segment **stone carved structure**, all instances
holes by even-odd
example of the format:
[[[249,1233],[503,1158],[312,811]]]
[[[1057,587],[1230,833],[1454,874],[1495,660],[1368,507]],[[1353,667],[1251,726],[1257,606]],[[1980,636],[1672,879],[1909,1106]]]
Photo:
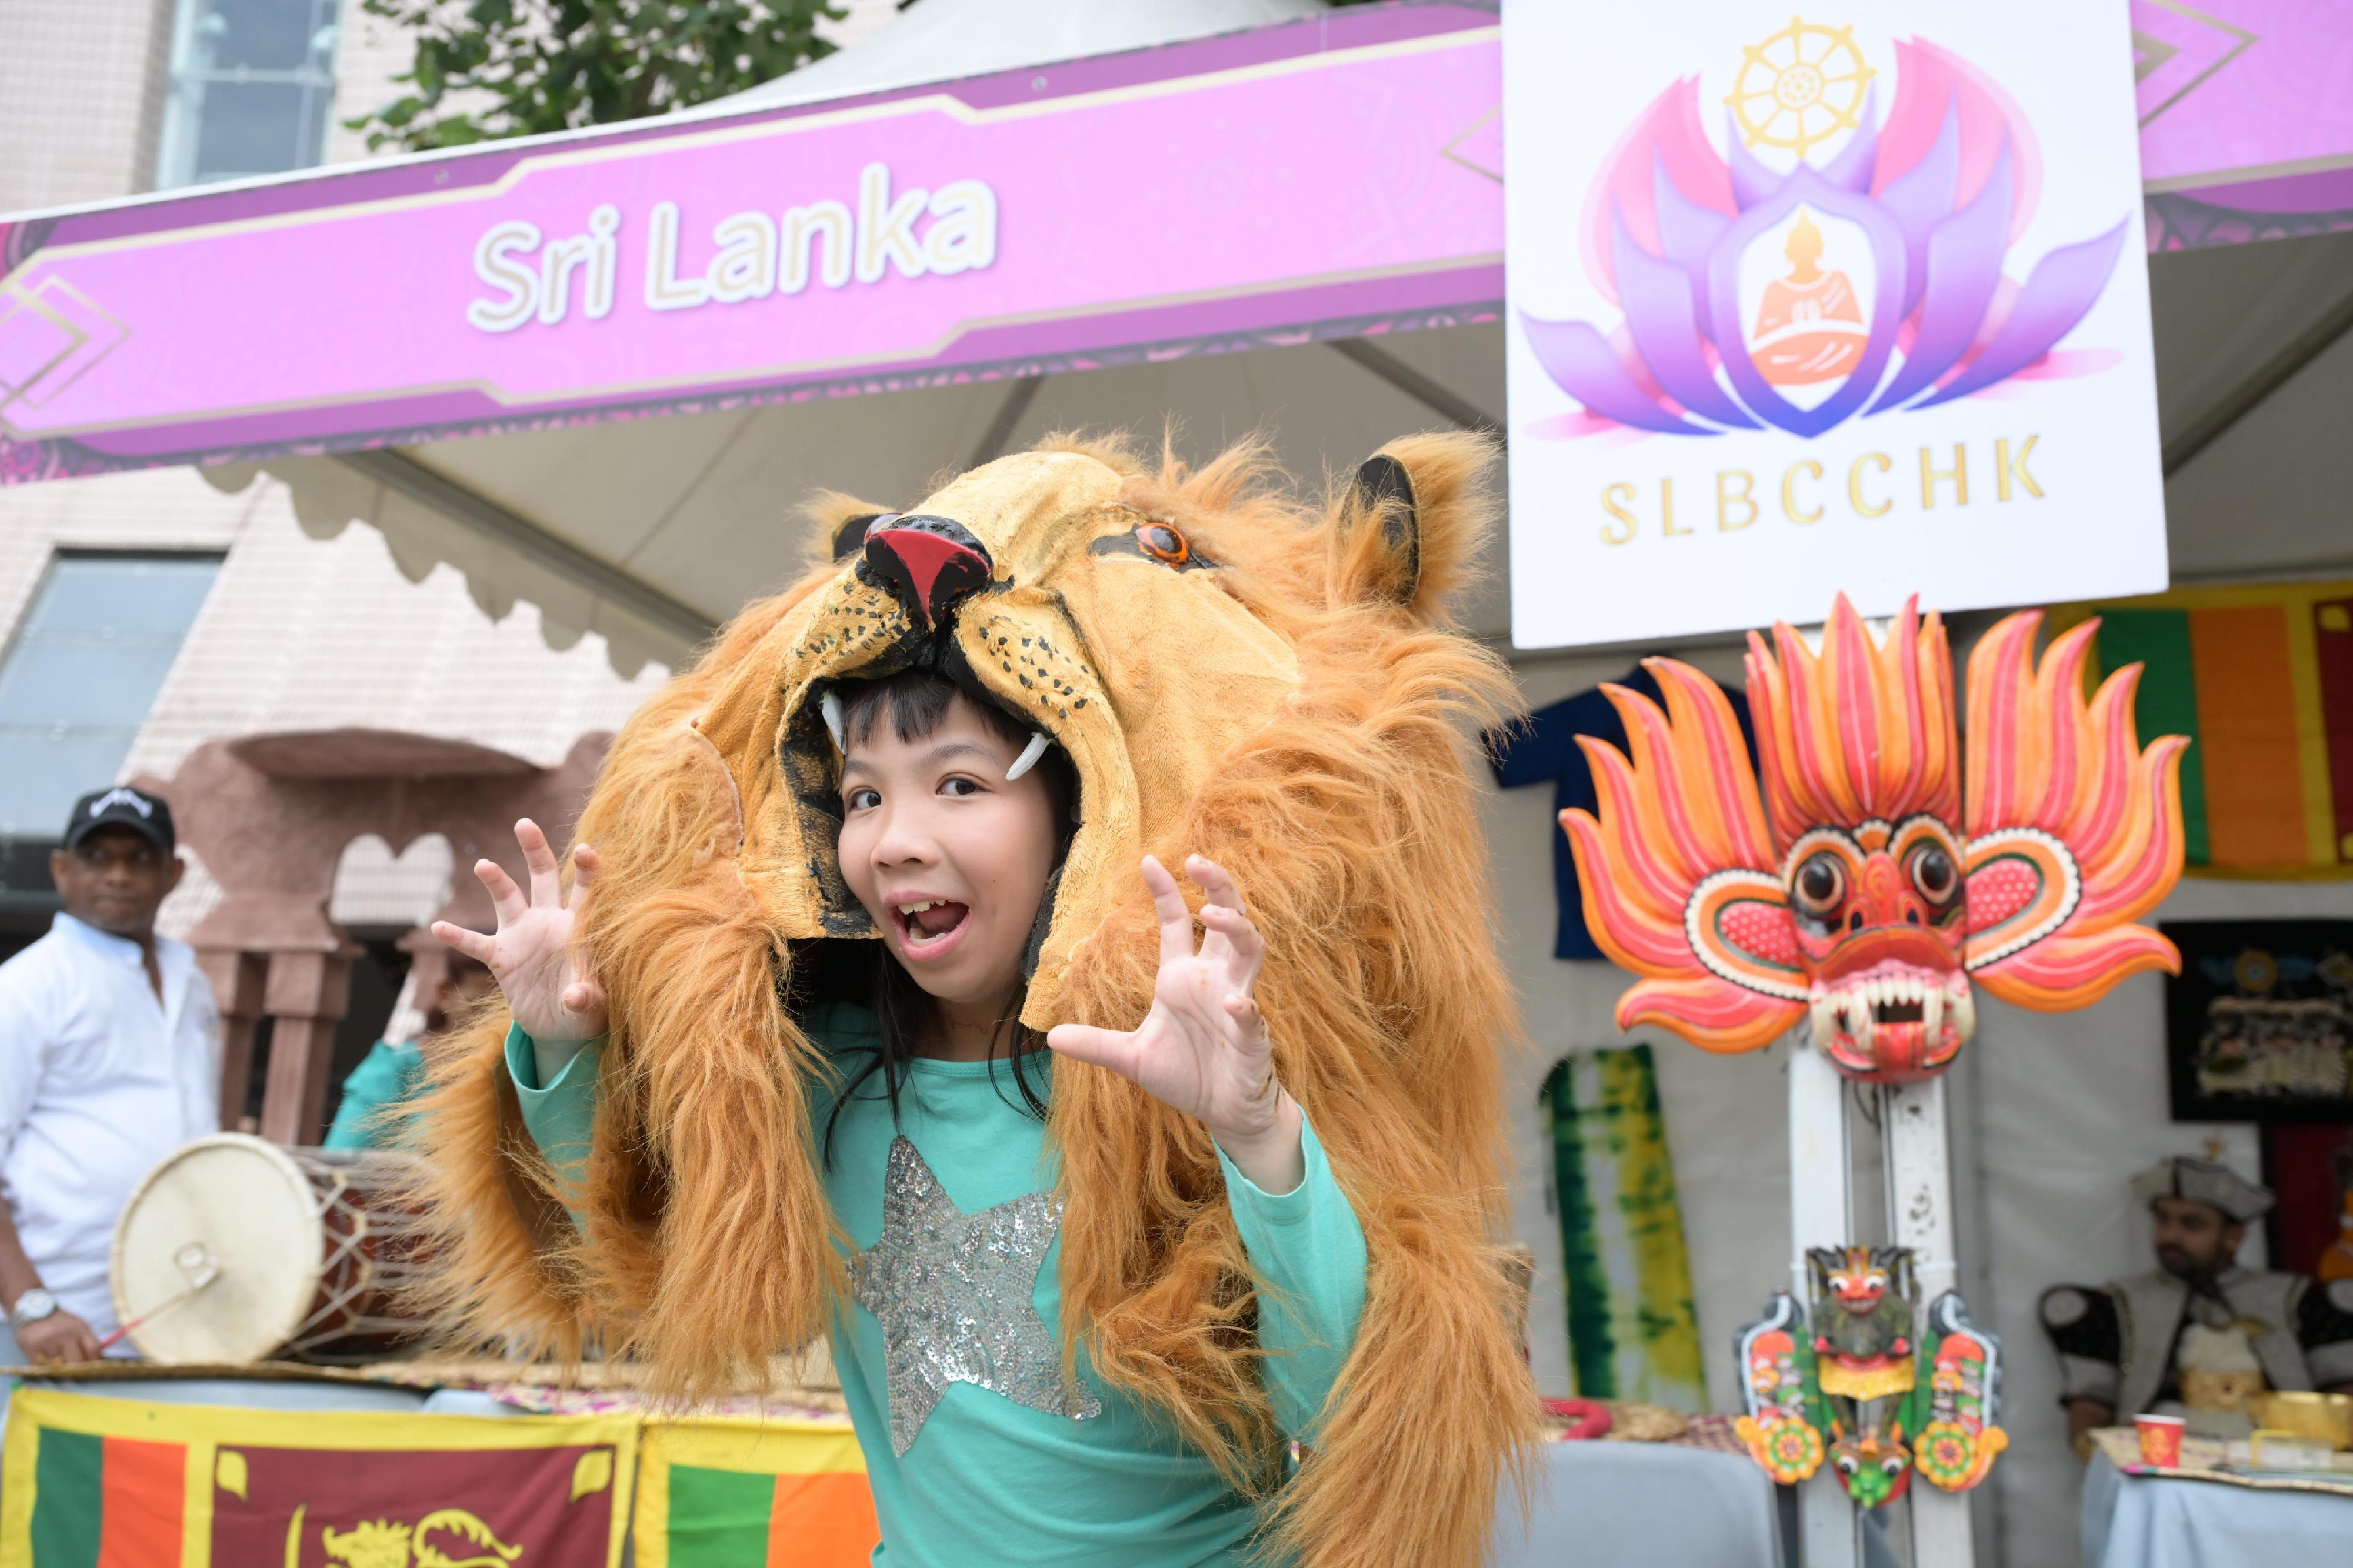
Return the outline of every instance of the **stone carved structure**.
[[[398,852],[425,834],[442,833],[453,847],[453,898],[435,917],[488,931],[494,916],[470,866],[488,856],[524,880],[512,829],[519,816],[533,817],[558,845],[565,842],[612,737],[602,731],[581,736],[562,763],[546,769],[492,748],[438,737],[362,728],[252,735],[195,747],[170,780],[138,779],[170,800],[180,834],[223,889],[223,897],[189,936],[216,994],[223,1025],[223,1125],[234,1129],[244,1107],[258,1021],[274,1020],[259,1133],[279,1143],[315,1144],[322,1133],[335,1027],[347,1008],[353,946],[327,913],[341,852],[353,838],[373,832]],[[448,965],[448,953],[422,927],[401,941],[429,985]]]

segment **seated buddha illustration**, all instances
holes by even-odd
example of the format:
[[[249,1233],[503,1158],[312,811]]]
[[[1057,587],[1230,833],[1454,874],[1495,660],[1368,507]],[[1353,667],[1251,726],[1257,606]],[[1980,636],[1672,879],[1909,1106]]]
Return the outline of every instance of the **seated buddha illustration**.
[[[1802,207],[1783,247],[1791,268],[1787,276],[1767,283],[1751,338],[1751,359],[1767,382],[1778,386],[1811,384],[1845,377],[1860,357],[1868,335],[1862,307],[1845,272],[1820,268],[1825,240],[1810,216]]]

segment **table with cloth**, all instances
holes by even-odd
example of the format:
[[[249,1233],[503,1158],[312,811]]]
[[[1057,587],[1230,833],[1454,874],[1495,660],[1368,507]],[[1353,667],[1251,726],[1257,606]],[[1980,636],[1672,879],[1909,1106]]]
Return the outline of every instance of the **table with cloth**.
[[[1705,1564],[1707,1568],[1784,1568],[1782,1541],[1772,1482],[1747,1457],[1675,1443],[1578,1441],[1548,1443],[1542,1450],[1532,1513],[1525,1524],[1508,1490],[1504,1498],[1491,1568],[1561,1568],[1569,1564]]]
[[[1694,1418],[1676,1439],[1664,1441],[1556,1441],[1544,1446],[1532,1507],[1525,1518],[1508,1488],[1500,1501],[1497,1538],[1488,1568],[1553,1568],[1562,1564],[1689,1563],[1715,1568],[1785,1568],[1791,1561],[1788,1543],[1796,1521],[1790,1510],[1779,1507],[1775,1487],[1730,1436],[1730,1417]],[[635,1408],[633,1395],[526,1384],[492,1384],[474,1389],[438,1387],[425,1408],[455,1415],[586,1414]],[[1865,1545],[1867,1568],[1894,1568],[1895,1559],[1873,1531]],[[739,1416],[754,1409],[756,1402],[731,1401],[720,1407]]]
[[[1784,1568],[1790,1559],[1784,1545],[1796,1521],[1777,1510],[1776,1488],[1740,1447],[1728,1415],[1682,1418],[1651,1406],[1615,1405],[1623,1433],[1630,1410],[1668,1419],[1656,1439],[1555,1442],[1543,1445],[1531,1509],[1525,1517],[1508,1486],[1499,1500],[1498,1530],[1487,1568],[1546,1568],[1625,1563],[1704,1564],[1708,1568]],[[435,1395],[439,1409],[581,1414],[632,1407],[634,1395],[528,1385],[490,1385],[466,1395],[446,1387]],[[1884,1547],[1866,1556],[1868,1568],[1895,1568]],[[720,1407],[742,1415],[754,1406],[738,1401]]]
[[[1725,1417],[1699,1417],[1673,1441],[1560,1441],[1543,1446],[1529,1513],[1505,1490],[1490,1568],[1550,1568],[1559,1564],[1704,1563],[1710,1568],[1785,1568],[1787,1528],[1769,1480],[1745,1455],[1730,1451]],[[625,1387],[565,1387],[496,1380],[491,1369],[411,1363],[339,1373],[288,1367],[254,1368],[264,1375],[173,1377],[174,1369],[125,1367],[22,1385],[159,1406],[212,1405],[223,1413],[273,1411],[311,1415],[564,1420],[648,1416],[642,1394]],[[765,1472],[790,1468],[761,1460],[753,1414],[764,1401],[725,1400],[698,1418],[649,1424],[640,1431],[641,1465],[634,1465],[636,1559],[680,1568],[708,1563],[779,1561],[774,1551],[736,1552],[729,1542],[741,1533],[774,1547],[808,1533],[786,1522],[786,1504],[806,1522],[843,1511],[814,1507],[830,1500],[797,1495],[825,1483],[822,1476],[777,1477]],[[839,1426],[837,1443],[852,1453],[846,1417],[830,1408],[797,1411],[799,1426]],[[862,1562],[866,1547],[845,1539],[814,1554],[826,1563]],[[844,1458],[840,1482],[863,1481]],[[871,1504],[857,1527],[871,1541]],[[75,1418],[52,1406],[50,1419]],[[210,1553],[182,1562],[213,1563]]]
[[[2253,1488],[2214,1479],[2123,1474],[2104,1452],[2095,1452],[2085,1475],[2083,1522],[2084,1568],[2284,1568],[2353,1562],[2353,1492]]]

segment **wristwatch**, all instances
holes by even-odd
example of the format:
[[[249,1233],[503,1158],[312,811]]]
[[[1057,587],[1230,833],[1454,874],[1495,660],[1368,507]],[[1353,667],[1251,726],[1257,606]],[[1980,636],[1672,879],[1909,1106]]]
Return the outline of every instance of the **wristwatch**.
[[[58,1309],[58,1303],[53,1294],[44,1288],[37,1286],[25,1291],[9,1310],[9,1321],[12,1328],[20,1329],[53,1315]]]

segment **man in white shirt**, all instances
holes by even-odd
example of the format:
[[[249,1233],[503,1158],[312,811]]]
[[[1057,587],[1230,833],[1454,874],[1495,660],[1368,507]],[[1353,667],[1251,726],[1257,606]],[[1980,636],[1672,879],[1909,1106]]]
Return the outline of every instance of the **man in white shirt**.
[[[116,1324],[108,1277],[111,1232],[135,1184],[163,1156],[192,1138],[219,1130],[218,1019],[209,986],[187,945],[154,933],[157,909],[183,875],[167,804],[129,786],[88,795],[77,802],[50,868],[64,908],[48,933],[0,967],[0,1289],[19,1350],[35,1363],[95,1360]]]

